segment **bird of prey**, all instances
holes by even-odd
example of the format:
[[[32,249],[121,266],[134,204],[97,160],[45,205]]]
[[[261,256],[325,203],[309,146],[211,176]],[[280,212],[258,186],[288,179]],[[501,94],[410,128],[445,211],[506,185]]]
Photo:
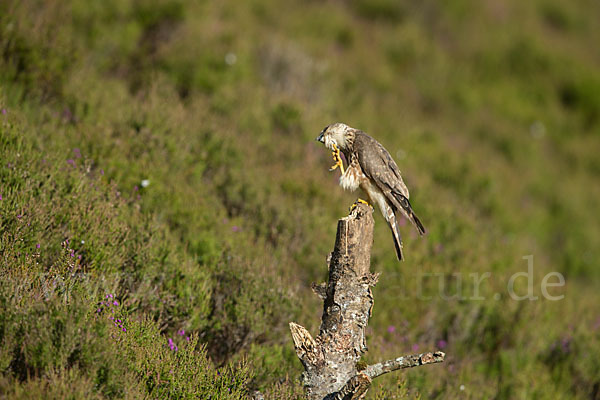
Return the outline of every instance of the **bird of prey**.
[[[421,236],[425,233],[425,229],[420,221],[413,211],[409,199],[409,192],[401,176],[399,168],[386,149],[373,138],[362,131],[348,126],[342,123],[334,123],[324,128],[316,139],[332,151],[335,163],[329,171],[332,171],[339,167],[342,174],[339,180],[340,185],[343,189],[353,191],[360,187],[368,196],[371,204],[376,203],[392,231],[398,260],[403,260],[402,242],[396,218],[398,212],[405,216],[415,227]],[[345,171],[340,154],[340,150],[344,155],[348,165]]]

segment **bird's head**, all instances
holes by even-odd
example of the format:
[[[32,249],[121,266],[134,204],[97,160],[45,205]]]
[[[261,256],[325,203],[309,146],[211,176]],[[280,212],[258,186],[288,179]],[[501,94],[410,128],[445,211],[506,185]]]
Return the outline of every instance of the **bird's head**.
[[[324,128],[316,139],[318,141],[324,144],[329,150],[334,150],[334,144],[342,150],[347,150],[351,142],[350,137],[354,134],[354,129],[350,127],[343,123],[334,123]]]

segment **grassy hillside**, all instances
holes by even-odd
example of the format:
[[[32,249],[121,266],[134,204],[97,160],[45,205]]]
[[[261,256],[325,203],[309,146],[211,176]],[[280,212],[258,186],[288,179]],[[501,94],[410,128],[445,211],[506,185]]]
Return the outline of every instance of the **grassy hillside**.
[[[336,186],[339,172],[329,173],[330,154],[313,140],[324,126],[338,120],[366,131],[382,142],[398,162],[411,192],[411,202],[430,233],[419,239],[408,224],[403,227],[406,261],[398,264],[388,228],[377,215],[372,269],[382,273],[369,330],[367,362],[439,348],[448,354],[446,363],[379,378],[369,398],[600,399],[600,267],[600,219],[596,210],[600,191],[600,24],[600,5],[592,0],[454,1],[346,0],[329,2],[129,0],[46,2],[0,1],[0,246],[2,263],[0,285],[0,393],[9,398],[51,397],[96,398],[244,398],[247,392],[258,388],[270,398],[298,398],[300,369],[286,324],[294,319],[315,333],[322,308],[309,283],[326,279],[325,255],[332,249],[337,221],[357,196]],[[533,300],[515,300],[507,290],[513,274],[528,271],[528,256],[533,256]],[[542,290],[543,279],[554,271],[564,276],[565,285]],[[517,278],[513,294],[527,294],[527,278]]]

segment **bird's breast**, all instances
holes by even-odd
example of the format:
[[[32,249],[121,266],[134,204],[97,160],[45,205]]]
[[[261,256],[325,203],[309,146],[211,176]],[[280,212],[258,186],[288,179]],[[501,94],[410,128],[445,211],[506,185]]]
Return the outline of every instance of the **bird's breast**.
[[[339,182],[343,189],[353,191],[357,189],[360,185],[363,180],[368,178],[363,174],[361,169],[355,165],[351,164],[341,176]]]

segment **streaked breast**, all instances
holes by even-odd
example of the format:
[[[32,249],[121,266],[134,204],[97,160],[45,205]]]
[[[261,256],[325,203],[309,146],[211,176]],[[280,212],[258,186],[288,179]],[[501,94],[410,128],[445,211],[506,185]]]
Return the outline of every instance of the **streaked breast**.
[[[355,191],[360,185],[361,181],[366,178],[359,167],[355,165],[350,165],[346,170],[339,180],[340,186],[345,190]]]

